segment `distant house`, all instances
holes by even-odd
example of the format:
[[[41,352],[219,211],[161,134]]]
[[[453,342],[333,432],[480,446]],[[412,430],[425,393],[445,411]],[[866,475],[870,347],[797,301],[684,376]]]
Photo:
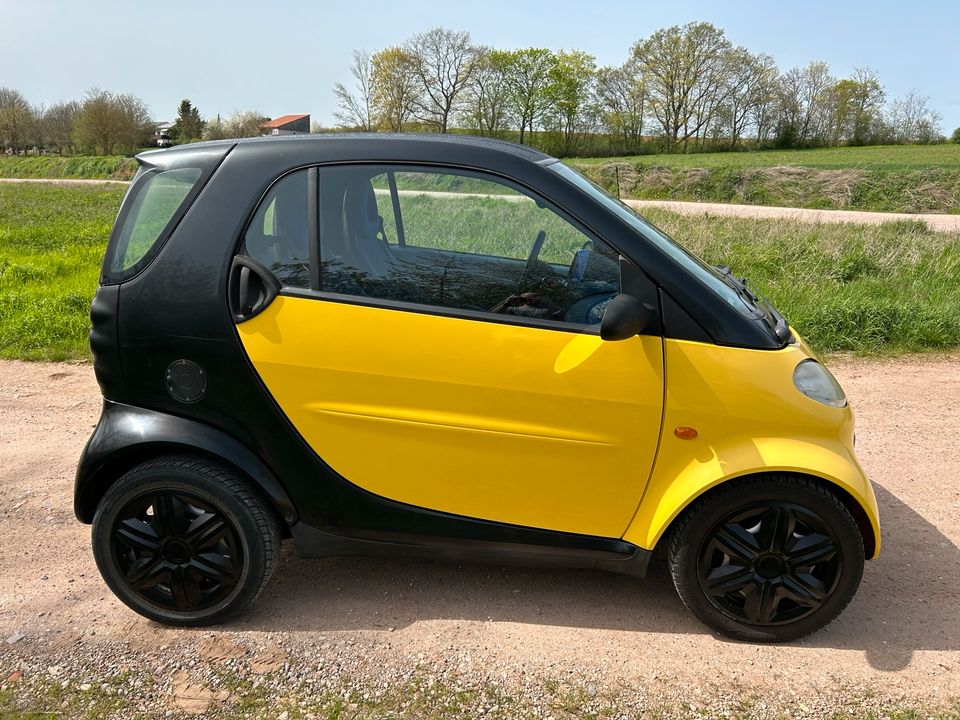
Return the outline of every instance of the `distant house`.
[[[170,122],[158,122],[155,127],[155,132],[150,138],[151,142],[155,142],[158,147],[164,148],[171,147],[173,144],[171,133],[174,123]]]
[[[306,133],[310,132],[310,114],[292,114],[290,115],[284,115],[264,123],[261,126],[265,135],[284,135]]]

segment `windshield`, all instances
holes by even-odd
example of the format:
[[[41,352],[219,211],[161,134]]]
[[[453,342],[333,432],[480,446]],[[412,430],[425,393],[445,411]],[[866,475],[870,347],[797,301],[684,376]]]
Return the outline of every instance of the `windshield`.
[[[739,311],[751,315],[755,314],[739,291],[726,282],[718,271],[705,263],[678,243],[641,217],[633,209],[575,170],[560,161],[547,166],[552,170],[585,191],[628,223],[686,269],[692,273],[726,302]]]

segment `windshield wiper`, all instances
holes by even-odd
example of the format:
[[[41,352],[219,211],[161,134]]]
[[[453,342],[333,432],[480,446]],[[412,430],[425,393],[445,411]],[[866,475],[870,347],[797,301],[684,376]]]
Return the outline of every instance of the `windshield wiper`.
[[[729,285],[759,310],[763,312],[764,307],[773,321],[775,335],[782,341],[786,342],[792,337],[792,333],[786,320],[768,300],[756,294],[747,287],[747,280],[743,278],[738,278],[734,276],[730,267],[726,265],[716,265],[715,268]]]
[[[733,288],[740,292],[748,300],[755,305],[759,304],[761,298],[750,290],[747,286],[747,282],[746,278],[738,278],[734,276],[730,267],[726,265],[714,265],[715,268]]]

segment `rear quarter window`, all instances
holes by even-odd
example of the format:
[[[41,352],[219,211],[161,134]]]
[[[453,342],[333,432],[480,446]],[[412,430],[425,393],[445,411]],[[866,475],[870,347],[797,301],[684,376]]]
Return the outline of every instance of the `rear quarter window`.
[[[121,215],[108,265],[110,275],[117,279],[121,276],[135,272],[139,263],[143,260],[172,223],[190,193],[201,177],[201,168],[179,168],[165,171],[152,171],[145,173],[136,180],[132,189],[132,195],[124,202],[130,206],[125,208]]]

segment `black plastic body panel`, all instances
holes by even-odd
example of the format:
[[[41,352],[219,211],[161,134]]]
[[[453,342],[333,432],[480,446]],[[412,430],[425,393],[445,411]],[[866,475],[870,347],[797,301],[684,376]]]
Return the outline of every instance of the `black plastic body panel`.
[[[189,419],[105,400],[98,425],[85,447],[75,477],[75,514],[81,522],[91,523],[102,490],[127,469],[144,459],[163,454],[191,453],[204,455],[229,463],[246,475],[261,491],[289,524],[296,521],[296,510],[290,497],[267,466],[250,450],[224,432]]]
[[[665,254],[581,191],[545,166],[554,160],[527,148],[501,142],[437,136],[340,135],[281,138],[191,145],[143,154],[141,161],[157,167],[172,167],[217,158],[218,166],[153,259],[137,275],[106,292],[116,313],[116,336],[108,337],[105,323],[98,331],[98,378],[103,372],[106,402],[102,419],[84,452],[77,475],[76,515],[89,523],[100,490],[112,481],[131,458],[165,448],[191,449],[219,457],[251,476],[265,491],[297,534],[306,537],[309,528],[334,536],[357,537],[396,532],[404,536],[444,538],[447,546],[461,540],[484,544],[505,543],[600,552],[611,552],[611,540],[502,524],[410,506],[369,493],[333,471],[301,437],[267,391],[242,348],[227,299],[229,270],[244,228],[261,197],[277,177],[296,168],[333,163],[409,163],[458,167],[497,174],[543,195],[599,237],[604,238],[655,281],[693,320],[691,327],[732,344],[762,348],[775,346],[775,341],[752,321],[720,303]],[[201,367],[207,383],[203,399],[188,405],[170,396],[165,381],[167,367],[181,358]],[[668,316],[666,332],[687,330]],[[631,550],[619,549],[611,557],[618,562]]]
[[[293,529],[293,535],[300,555],[308,558],[345,556],[398,557],[453,562],[474,562],[528,566],[596,569],[639,577],[645,576],[652,553],[623,541],[607,540],[596,544],[606,546],[585,549],[572,544],[568,547],[509,543],[505,542],[466,540],[387,533],[372,533],[356,536],[333,533],[298,523]]]
[[[90,324],[89,340],[95,375],[104,398],[109,399],[119,399],[123,397],[123,380],[117,330],[119,306],[119,285],[101,285],[94,296],[90,309]]]

